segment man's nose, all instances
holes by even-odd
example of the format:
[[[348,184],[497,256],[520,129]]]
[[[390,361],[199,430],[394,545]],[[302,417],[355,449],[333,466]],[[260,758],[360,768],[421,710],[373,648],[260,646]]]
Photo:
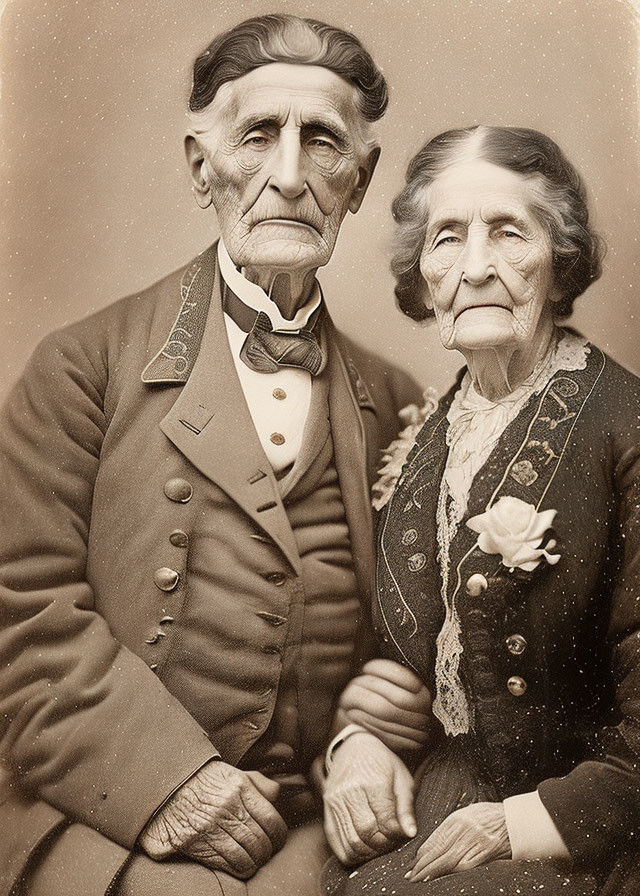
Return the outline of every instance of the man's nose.
[[[496,278],[495,260],[494,253],[488,239],[488,235],[470,231],[468,234],[463,256],[463,272],[462,279],[473,285],[479,286]]]
[[[272,169],[270,179],[271,186],[276,189],[286,198],[294,199],[306,190],[306,173],[305,158],[300,143],[300,135],[298,129],[281,129],[277,150],[272,159]]]

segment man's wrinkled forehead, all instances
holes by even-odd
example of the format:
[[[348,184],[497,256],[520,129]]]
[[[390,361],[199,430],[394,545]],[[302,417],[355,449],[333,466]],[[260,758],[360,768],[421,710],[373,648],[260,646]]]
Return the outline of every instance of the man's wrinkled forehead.
[[[201,124],[198,130],[202,131],[216,125],[223,126],[231,135],[264,121],[273,121],[282,126],[287,122],[295,126],[311,123],[323,123],[340,136],[352,142],[369,139],[369,127],[357,108],[357,89],[331,70],[319,66],[273,63],[259,68],[237,79],[223,84],[208,108],[197,114]]]

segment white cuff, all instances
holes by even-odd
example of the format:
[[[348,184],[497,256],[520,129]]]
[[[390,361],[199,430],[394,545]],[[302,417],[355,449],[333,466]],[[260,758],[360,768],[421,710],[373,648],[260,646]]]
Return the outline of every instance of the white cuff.
[[[325,775],[328,775],[333,762],[333,755],[337,749],[350,735],[361,732],[370,733],[364,726],[352,723],[343,728],[333,739],[326,750],[324,764]]]
[[[511,847],[513,860],[535,860],[549,858],[571,861],[571,856],[553,820],[541,800],[537,791],[506,798],[503,802],[506,824]]]

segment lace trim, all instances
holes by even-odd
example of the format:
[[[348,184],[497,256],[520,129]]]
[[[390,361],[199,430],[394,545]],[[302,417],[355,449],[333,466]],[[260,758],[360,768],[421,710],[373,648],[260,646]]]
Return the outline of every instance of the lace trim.
[[[411,404],[399,411],[400,420],[405,426],[396,439],[383,452],[382,457],[383,465],[378,471],[379,478],[373,486],[372,491],[372,504],[375,510],[380,511],[387,503],[393,492],[409,453],[421,428],[437,409],[438,403],[437,393],[433,387],[429,387],[423,391],[424,404],[420,407],[415,404]]]
[[[459,675],[460,658],[463,652],[460,622],[455,603],[456,590],[449,601],[448,593],[450,558],[450,547],[466,510],[468,496],[475,476],[508,426],[532,396],[541,392],[557,371],[585,369],[590,350],[584,338],[561,330],[558,338],[524,383],[502,402],[491,403],[474,394],[475,407],[465,402],[471,386],[468,372],[455,396],[447,416],[450,426],[446,436],[449,451],[441,484],[436,516],[438,555],[442,584],[441,595],[445,609],[445,619],[437,640],[436,671],[436,692],[432,711],[443,725],[447,735],[455,736],[469,731],[471,723],[471,713],[467,697]],[[481,427],[473,426],[480,413],[488,419]],[[459,477],[450,476],[454,464],[462,471]],[[450,488],[450,480],[459,487]],[[468,445],[464,442],[467,438],[472,442]]]

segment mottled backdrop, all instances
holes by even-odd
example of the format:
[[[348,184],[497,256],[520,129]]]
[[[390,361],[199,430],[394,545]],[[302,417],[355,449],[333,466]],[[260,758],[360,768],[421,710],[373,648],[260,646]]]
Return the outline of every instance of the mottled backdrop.
[[[250,15],[279,10],[314,16],[356,31],[384,69],[393,91],[390,109],[379,129],[384,153],[362,212],[346,221],[334,258],[321,277],[332,313],[344,329],[412,370],[425,382],[444,390],[461,360],[440,349],[435,330],[414,325],[395,310],[388,262],[390,251],[390,203],[401,184],[407,160],[423,140],[446,128],[477,123],[533,126],[553,136],[582,171],[589,186],[597,223],[609,247],[604,276],[582,299],[574,323],[624,364],[640,373],[638,235],[640,231],[639,166],[638,18],[629,0],[324,0],[225,3],[212,0],[91,0],[7,0],[2,18],[1,46],[4,221],[2,251],[0,398],[20,371],[35,343],[46,333],[147,284],[187,261],[215,237],[213,213],[200,211],[192,199],[182,147],[191,60],[216,32]]]

